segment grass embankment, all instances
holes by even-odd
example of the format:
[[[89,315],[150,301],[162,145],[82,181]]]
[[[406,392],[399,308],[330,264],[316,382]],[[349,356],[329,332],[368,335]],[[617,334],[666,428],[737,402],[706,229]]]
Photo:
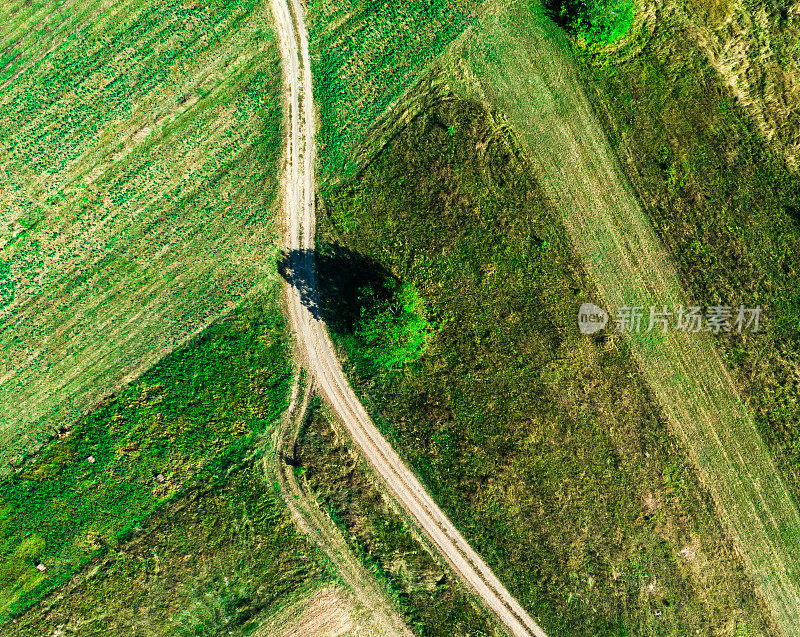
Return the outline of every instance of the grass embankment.
[[[302,475],[316,494],[321,506],[328,511],[349,542],[351,549],[375,576],[391,598],[395,599],[404,613],[407,622],[417,635],[450,637],[454,635],[500,635],[499,631],[490,622],[484,610],[479,610],[462,585],[423,548],[418,537],[377,486],[371,476],[371,472],[358,457],[344,431],[332,423],[330,415],[318,403],[312,406],[301,435],[297,459]]]
[[[703,304],[762,306],[764,310],[763,331],[753,336],[721,335],[718,342],[765,440],[768,444],[796,501],[800,501],[800,246],[800,181],[772,151],[692,39],[686,38],[681,19],[660,22],[643,47],[640,33],[628,48],[641,49],[636,56],[627,56],[626,49],[612,53],[599,51],[581,57],[594,88],[589,92],[622,164],[658,234],[675,261],[690,297]]]
[[[210,2],[127,0],[110,5],[99,0],[13,0],[0,7],[0,48],[3,52],[0,86],[0,195],[7,212],[0,236],[0,433],[2,463],[42,440],[50,426],[71,422],[103,396],[140,373],[234,305],[264,279],[262,265],[275,251],[274,219],[282,133],[280,66],[269,3],[261,0],[217,0]]]
[[[244,621],[270,605],[275,597],[299,587],[306,577],[319,576],[319,569],[302,561],[308,549],[292,527],[272,488],[264,482],[258,443],[287,407],[291,380],[288,339],[277,303],[277,282],[266,299],[250,302],[223,321],[212,326],[185,348],[174,352],[100,408],[88,414],[0,484],[0,616],[8,622],[75,575],[77,584],[65,586],[25,616],[22,624],[6,623],[4,630],[21,624],[34,632],[57,618],[69,617],[71,621],[106,621],[120,611],[117,621],[129,628],[138,621],[135,606],[154,621],[152,630],[170,632],[156,620],[167,614],[165,608],[181,608],[186,617],[171,616],[170,621],[201,621],[205,602],[214,617],[216,605]],[[42,609],[52,606],[57,609],[52,616]]]
[[[800,39],[800,21],[795,7],[789,3],[766,0],[716,0],[712,2],[693,0],[689,2],[641,0],[642,10],[648,28],[657,28],[659,32],[686,35],[691,47],[702,53],[701,59],[707,59],[719,75],[722,82],[755,127],[769,142],[769,146],[774,153],[784,158],[793,171],[797,172],[800,165],[800,58],[797,54],[797,44]]]
[[[366,3],[355,0],[311,0],[308,11],[309,37],[314,59],[315,99],[321,122],[318,138],[323,180],[337,180],[355,169],[355,149],[369,129],[390,109],[436,57],[471,23],[482,0],[414,0],[402,2],[383,0]]]
[[[361,311],[355,294],[349,314],[334,304],[330,311],[350,319],[337,325],[334,336],[351,362],[351,378],[393,444],[405,455],[446,512],[514,594],[551,635],[690,634],[769,633],[757,599],[690,459],[670,434],[663,415],[633,363],[628,346],[620,339],[587,339],[577,334],[575,311],[581,301],[596,294],[572,248],[558,212],[546,203],[535,180],[540,177],[490,111],[452,97],[411,120],[356,179],[326,192],[322,243],[341,244],[337,250],[350,265],[325,273],[326,258],[320,260],[322,294],[344,287],[340,277],[352,277],[353,288],[369,281],[394,277],[415,288],[423,299],[432,332],[422,356],[399,369],[377,366],[369,342],[357,337]]]

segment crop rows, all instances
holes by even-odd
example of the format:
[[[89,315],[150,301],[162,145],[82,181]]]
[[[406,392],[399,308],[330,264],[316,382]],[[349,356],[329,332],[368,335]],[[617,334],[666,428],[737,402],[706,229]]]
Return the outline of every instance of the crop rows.
[[[70,421],[122,382],[129,380],[238,302],[263,280],[263,265],[274,258],[276,246],[274,225],[280,142],[280,71],[268,3],[232,0],[211,3],[157,2],[138,0],[107,6],[99,2],[15,4],[4,10],[3,42],[9,47],[26,51],[26,58],[14,58],[14,75],[0,86],[0,172],[3,176],[0,194],[5,213],[0,230],[2,291],[0,313],[0,437],[4,445],[4,461],[25,451],[51,427]]]

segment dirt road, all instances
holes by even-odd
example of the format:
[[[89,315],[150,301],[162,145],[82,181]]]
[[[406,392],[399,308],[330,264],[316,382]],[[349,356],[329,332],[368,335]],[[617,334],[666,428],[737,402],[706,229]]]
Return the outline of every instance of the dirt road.
[[[316,300],[313,251],[315,226],[314,141],[315,118],[312,97],[312,81],[306,29],[298,0],[291,0],[291,10],[286,0],[272,0],[277,22],[289,96],[290,123],[288,137],[285,200],[288,235],[287,247],[292,257],[292,270],[297,278],[308,283],[302,294],[297,285],[287,284],[289,318],[298,342],[299,354],[314,377],[320,391],[341,418],[355,442],[395,498],[460,577],[497,616],[512,635],[545,637],[545,633],[511,595],[438,507],[409,469],[378,431],[350,387],[344,375],[325,326],[309,309],[308,299]]]
[[[268,476],[275,475],[287,505],[295,522],[304,533],[319,545],[337,569],[340,576],[354,599],[340,600],[342,609],[350,609],[358,619],[358,630],[354,625],[345,633],[349,635],[363,635],[369,637],[412,637],[412,633],[406,625],[400,615],[379,587],[374,577],[350,549],[345,538],[329,516],[319,506],[304,479],[295,477],[294,468],[285,462],[285,454],[291,454],[295,446],[300,428],[305,418],[312,387],[309,382],[301,383],[299,373],[293,389],[291,403],[285,415],[278,436],[275,456],[269,464],[269,456],[265,456],[265,471]]]

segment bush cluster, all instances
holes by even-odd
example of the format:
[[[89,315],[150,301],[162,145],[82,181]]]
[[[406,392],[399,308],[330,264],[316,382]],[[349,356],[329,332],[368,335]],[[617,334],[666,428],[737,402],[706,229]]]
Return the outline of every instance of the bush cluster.
[[[610,43],[626,33],[630,27],[634,14],[633,0],[551,0],[550,5],[550,10],[554,19],[571,34],[584,38],[588,44],[601,43]]]

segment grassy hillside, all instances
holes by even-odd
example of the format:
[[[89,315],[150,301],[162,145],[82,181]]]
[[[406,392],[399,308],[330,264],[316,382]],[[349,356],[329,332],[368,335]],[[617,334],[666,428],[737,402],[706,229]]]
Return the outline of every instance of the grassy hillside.
[[[358,177],[325,193],[326,214],[321,239],[339,259],[320,259],[323,294],[345,287],[342,276],[351,277],[351,287],[376,280],[395,279],[413,287],[422,298],[433,333],[422,356],[398,369],[377,365],[374,343],[359,337],[362,305],[371,297],[353,294],[349,313],[329,305],[331,315],[351,317],[337,325],[336,339],[346,354],[354,383],[374,412],[385,433],[405,455],[442,506],[506,584],[551,635],[692,634],[772,634],[759,603],[690,459],[669,432],[664,416],[633,363],[627,345],[617,338],[582,338],[574,327],[576,305],[597,293],[574,254],[558,213],[542,196],[535,171],[491,110],[450,96],[399,128],[397,135]],[[326,263],[340,266],[325,273]]]
[[[3,463],[41,440],[49,428],[70,422],[114,388],[134,377],[236,304],[263,280],[264,263],[270,263],[275,249],[274,214],[281,136],[280,70],[269,2],[258,0],[169,1],[131,0],[110,4],[99,1],[13,0],[0,7],[0,197],[6,210],[0,233],[0,435]]]
[[[287,337],[276,298],[277,283],[268,297],[249,303],[180,350],[167,357],[101,407],[83,417],[72,429],[62,431],[38,454],[0,482],[0,619],[6,620],[23,612],[76,574],[81,582],[98,563],[116,585],[130,577],[128,595],[146,597],[150,584],[135,583],[139,567],[128,566],[127,552],[160,551],[170,554],[180,549],[153,531],[141,536],[141,529],[169,525],[174,538],[185,532],[189,543],[200,543],[199,551],[211,551],[210,559],[219,557],[213,547],[237,538],[242,531],[249,537],[265,534],[263,569],[278,569],[283,561],[290,561],[302,543],[289,527],[287,515],[259,474],[260,438],[272,428],[288,404],[291,375]],[[57,594],[76,621],[85,610],[83,597],[99,600],[111,593],[104,577],[91,579],[76,593],[70,588]],[[289,583],[266,582],[271,595],[300,584],[302,578],[289,578]],[[208,577],[216,576],[208,565],[196,560],[178,569],[190,578],[193,569],[205,569]],[[245,559],[231,546],[220,549],[221,560]],[[213,510],[219,511],[220,519],[211,524]],[[259,496],[248,502],[254,488]],[[272,527],[279,522],[280,534]]]

